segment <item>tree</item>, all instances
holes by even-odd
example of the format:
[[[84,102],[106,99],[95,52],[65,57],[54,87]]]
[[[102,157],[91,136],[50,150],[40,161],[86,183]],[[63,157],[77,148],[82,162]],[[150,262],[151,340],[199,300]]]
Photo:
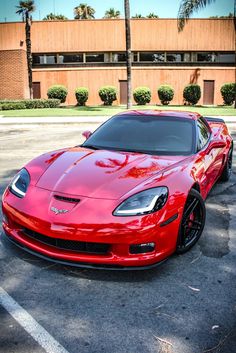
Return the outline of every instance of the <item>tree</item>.
[[[216,19],[221,18],[219,19],[226,18],[233,18],[234,17],[233,13],[229,12],[229,14],[225,16],[211,16],[208,18],[212,19]]]
[[[75,15],[74,19],[80,19],[78,20],[85,19],[93,19],[95,18],[94,13],[95,15],[95,9],[85,3],[80,3],[80,5],[74,8],[74,15]]]
[[[131,51],[131,39],[130,20],[130,7],[129,0],[124,0],[125,20],[125,24],[126,44],[126,57],[127,77],[127,109],[130,109],[132,104],[132,94],[131,75],[132,56]]]
[[[31,30],[32,18],[30,14],[35,10],[34,0],[28,0],[26,1],[21,1],[19,2],[19,6],[15,6],[18,10],[15,12],[23,17],[22,18],[23,22],[25,22],[25,29],[26,45],[27,59],[28,77],[29,91],[30,99],[32,99],[33,95],[32,74],[32,62],[31,41]]]
[[[204,8],[208,5],[214,2],[216,0],[181,0],[180,6],[178,12],[178,28],[179,32],[182,31],[186,23],[192,14],[202,8]]]
[[[132,16],[133,19],[137,19],[140,18],[141,19],[146,17],[142,16],[142,14],[134,14],[136,15]]]
[[[120,12],[119,10],[115,10],[115,8],[111,8],[105,12],[105,14],[104,18],[106,18],[115,19],[120,18]]]
[[[60,20],[67,20],[69,19],[65,16],[61,14],[53,14],[52,12],[50,13],[45,17],[42,19],[45,21]]]
[[[192,14],[200,9],[205,7],[209,5],[215,1],[216,0],[182,0],[178,11],[178,28],[179,32],[183,30],[186,23]],[[234,14],[233,19],[234,17],[234,22],[235,32],[236,30],[236,0],[234,0]],[[236,98],[235,100],[235,104],[234,108],[236,109]]]
[[[154,13],[149,13],[147,16],[147,18],[159,18],[159,16]]]

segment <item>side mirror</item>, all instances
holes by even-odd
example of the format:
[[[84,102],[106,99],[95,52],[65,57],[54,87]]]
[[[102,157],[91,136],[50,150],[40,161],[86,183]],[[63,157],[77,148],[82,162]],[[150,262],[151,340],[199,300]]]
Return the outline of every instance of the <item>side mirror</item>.
[[[82,133],[82,137],[83,135],[86,139],[87,140],[92,134],[92,132],[87,130],[88,131],[85,131]]]
[[[207,151],[205,152],[210,153],[212,149],[223,148],[226,146],[226,142],[221,140],[214,140],[210,142],[207,148]]]

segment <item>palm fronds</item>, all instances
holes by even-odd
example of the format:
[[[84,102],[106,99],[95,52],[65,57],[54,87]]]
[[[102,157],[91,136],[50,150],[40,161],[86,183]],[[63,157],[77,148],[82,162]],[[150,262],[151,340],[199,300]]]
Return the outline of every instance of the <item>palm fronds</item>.
[[[182,0],[180,4],[180,5],[177,18],[178,18],[178,30],[181,31],[182,31],[186,23],[193,13],[196,12],[202,8],[204,8],[208,5],[214,2],[216,0]]]

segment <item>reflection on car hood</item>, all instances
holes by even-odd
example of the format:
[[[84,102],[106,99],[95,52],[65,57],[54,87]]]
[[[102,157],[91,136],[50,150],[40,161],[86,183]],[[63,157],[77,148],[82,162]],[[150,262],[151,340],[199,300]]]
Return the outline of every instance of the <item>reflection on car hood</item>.
[[[137,153],[97,150],[91,150],[87,148],[77,147],[66,150],[56,158],[49,166],[37,182],[37,187],[44,188],[55,192],[96,198],[117,199],[147,179],[184,158],[180,156],[155,156]]]

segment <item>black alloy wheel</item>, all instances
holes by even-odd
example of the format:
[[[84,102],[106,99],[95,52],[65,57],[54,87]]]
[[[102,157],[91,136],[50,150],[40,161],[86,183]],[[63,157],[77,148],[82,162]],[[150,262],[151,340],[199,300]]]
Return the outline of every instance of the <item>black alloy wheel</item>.
[[[233,153],[233,143],[229,151],[228,157],[223,170],[220,179],[221,181],[225,182],[229,180],[232,173],[232,169]]]
[[[185,205],[181,223],[180,225],[179,234],[178,238],[176,251],[178,254],[182,254],[188,251],[191,247],[195,245],[202,233],[205,224],[206,212],[204,201],[200,194],[197,190],[192,189],[189,193]]]

